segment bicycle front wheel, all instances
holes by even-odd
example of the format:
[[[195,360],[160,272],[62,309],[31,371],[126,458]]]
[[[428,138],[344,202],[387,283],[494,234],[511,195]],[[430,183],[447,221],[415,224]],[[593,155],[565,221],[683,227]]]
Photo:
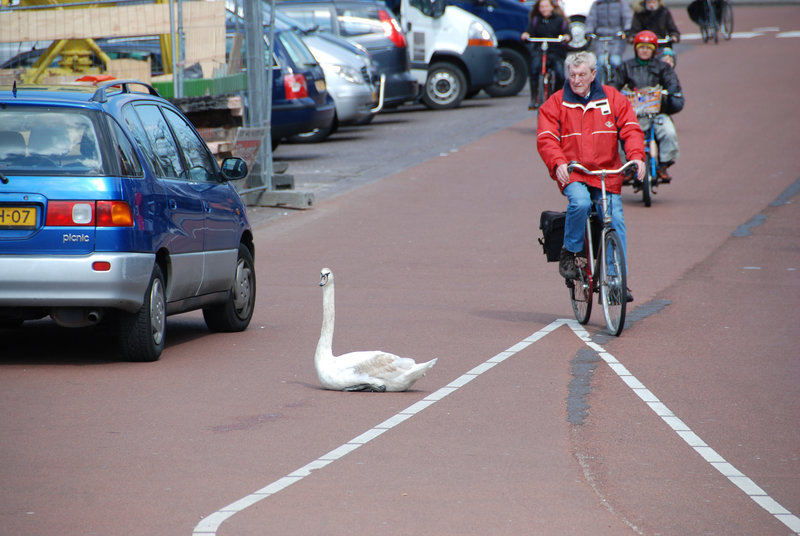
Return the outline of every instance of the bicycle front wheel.
[[[627,300],[627,287],[625,261],[621,240],[614,230],[610,230],[605,234],[601,258],[601,263],[600,297],[608,330],[612,335],[617,336],[623,331],[625,319]]]
[[[652,187],[654,183],[655,177],[652,170],[655,166],[655,160],[649,155],[647,155],[645,164],[646,170],[641,186],[642,190],[642,197],[645,207],[651,207],[651,201]]]
[[[722,9],[721,18],[721,29],[723,36],[725,40],[730,40],[732,35],[733,29],[733,12],[732,5],[730,1],[726,1],[723,5]]]

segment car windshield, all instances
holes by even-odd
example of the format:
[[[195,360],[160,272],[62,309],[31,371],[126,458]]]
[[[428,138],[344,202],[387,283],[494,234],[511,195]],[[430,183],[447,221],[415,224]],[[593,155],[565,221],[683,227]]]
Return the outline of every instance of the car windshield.
[[[97,114],[88,111],[43,107],[18,107],[0,107],[0,171],[7,174],[37,175],[41,174],[70,176],[75,175],[100,175],[105,173],[96,126]]]

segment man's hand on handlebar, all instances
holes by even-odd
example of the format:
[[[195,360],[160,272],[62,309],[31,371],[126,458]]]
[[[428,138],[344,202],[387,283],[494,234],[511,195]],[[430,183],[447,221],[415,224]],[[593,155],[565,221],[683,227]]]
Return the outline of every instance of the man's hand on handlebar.
[[[556,169],[556,179],[563,189],[565,187],[570,183],[570,172],[568,164],[561,164]],[[646,170],[645,163],[641,160],[631,160],[637,165],[637,170],[636,174],[639,181],[643,180]]]

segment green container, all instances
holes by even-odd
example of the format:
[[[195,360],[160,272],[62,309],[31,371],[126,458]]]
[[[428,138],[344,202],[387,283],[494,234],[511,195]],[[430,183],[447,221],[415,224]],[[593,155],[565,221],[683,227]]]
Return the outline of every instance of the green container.
[[[245,89],[248,87],[246,73],[240,73],[238,74],[209,79],[184,79],[184,97],[190,97],[215,96],[236,93]],[[166,82],[153,82],[152,85],[159,93],[163,97],[169,99],[174,98],[174,86],[172,81]]]

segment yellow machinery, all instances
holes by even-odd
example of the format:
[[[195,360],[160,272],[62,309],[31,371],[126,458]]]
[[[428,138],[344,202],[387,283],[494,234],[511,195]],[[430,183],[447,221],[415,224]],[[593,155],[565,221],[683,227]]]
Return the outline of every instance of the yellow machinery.
[[[107,71],[111,59],[91,37],[80,39],[55,39],[33,66],[20,75],[23,82],[30,83],[39,83],[44,75],[57,75],[69,76],[91,74],[98,74]],[[100,9],[97,5],[93,6],[82,0],[20,0],[17,5],[21,7],[43,6],[50,6],[53,10],[62,11],[91,8]],[[160,35],[161,50],[164,73],[168,74],[172,73],[172,39],[169,33]],[[168,4],[170,0],[153,0],[157,4]],[[0,0],[0,4],[4,6],[10,5],[10,0]],[[102,7],[114,7],[116,3],[104,3]],[[58,67],[52,65],[53,61],[60,56]],[[82,4],[71,6],[74,2]],[[63,20],[68,17],[64,13]]]

